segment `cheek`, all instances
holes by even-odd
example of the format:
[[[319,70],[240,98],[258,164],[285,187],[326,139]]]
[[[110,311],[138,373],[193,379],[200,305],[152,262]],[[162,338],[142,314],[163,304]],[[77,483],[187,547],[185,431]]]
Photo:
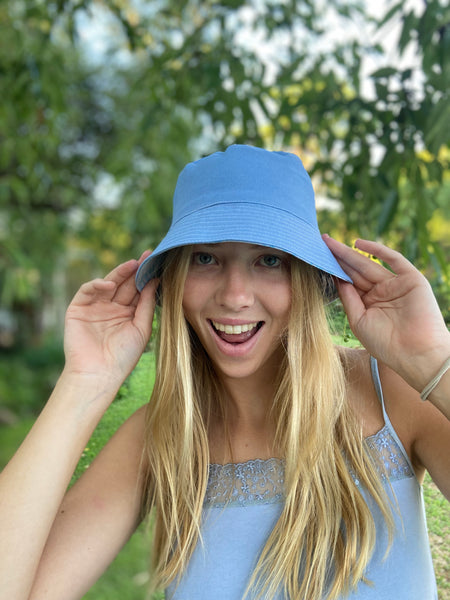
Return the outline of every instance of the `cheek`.
[[[283,321],[284,321],[287,326],[291,309],[291,304],[292,296],[290,283],[286,282],[282,284],[274,286],[268,290],[266,298],[270,299],[271,311],[273,315]]]
[[[193,278],[188,276],[185,282],[182,305],[185,317],[192,326],[195,319],[195,315],[198,314],[201,309],[205,295],[204,291],[198,281]]]
[[[287,327],[288,326],[291,310],[291,300],[290,295],[282,305],[280,305],[280,310],[279,317],[282,322],[283,327]]]
[[[195,311],[195,308],[192,303],[190,298],[185,296],[183,300],[182,306],[185,318],[188,322],[188,323],[192,325],[192,318]]]
[[[204,331],[203,333],[202,325],[201,312],[204,305],[204,301],[202,301],[204,291],[202,291],[201,287],[191,280],[186,280],[183,297],[182,306],[185,319],[195,333],[202,345],[203,345]]]

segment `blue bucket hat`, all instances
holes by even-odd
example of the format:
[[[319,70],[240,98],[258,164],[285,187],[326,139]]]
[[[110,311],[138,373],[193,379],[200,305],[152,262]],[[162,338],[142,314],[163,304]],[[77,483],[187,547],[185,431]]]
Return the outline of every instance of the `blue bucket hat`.
[[[300,159],[294,154],[286,152],[275,152],[244,145],[232,145],[223,152],[217,152],[187,165],[180,173],[173,198],[173,219],[167,234],[153,252],[140,266],[136,275],[136,286],[140,292],[152,278],[160,276],[165,253],[176,247],[193,244],[229,242],[241,242],[271,247],[288,253],[331,275],[351,282],[322,239],[318,228],[312,183]]]

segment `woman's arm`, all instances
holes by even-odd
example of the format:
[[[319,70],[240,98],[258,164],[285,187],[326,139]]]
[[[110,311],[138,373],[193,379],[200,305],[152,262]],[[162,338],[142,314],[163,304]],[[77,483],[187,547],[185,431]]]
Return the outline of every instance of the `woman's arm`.
[[[121,426],[83,475],[65,496],[54,521],[40,561],[29,600],[77,600],[83,597],[109,565],[134,531],[140,520],[142,495],[141,466],[145,422],[144,413],[146,407],[142,407]]]
[[[420,394],[450,356],[450,335],[428,281],[405,257],[381,244],[362,240],[357,241],[357,248],[379,258],[391,267],[392,271],[363,255],[324,235],[325,241],[344,269],[352,277],[353,285],[338,280],[337,287],[352,330],[371,355],[379,359],[384,395],[390,417],[399,435],[410,453],[417,472],[426,467],[442,492],[450,499],[450,370],[444,374],[425,402],[420,399]]]
[[[379,362],[379,369],[387,413],[395,429],[410,457],[418,479],[422,482],[426,469],[430,474],[433,480],[445,497],[450,501],[450,421],[430,402],[422,402],[419,393],[406,383],[398,374],[383,363]]]
[[[69,307],[66,317],[65,338],[66,365],[52,395],[28,436],[0,476],[0,588],[5,597],[23,600],[28,598],[51,530],[68,485],[79,458],[99,420],[115,396],[121,384],[136,364],[150,336],[156,283],[145,288],[141,295],[136,293],[133,280],[139,261],[130,261],[114,269],[104,280],[96,280],[82,286]]]

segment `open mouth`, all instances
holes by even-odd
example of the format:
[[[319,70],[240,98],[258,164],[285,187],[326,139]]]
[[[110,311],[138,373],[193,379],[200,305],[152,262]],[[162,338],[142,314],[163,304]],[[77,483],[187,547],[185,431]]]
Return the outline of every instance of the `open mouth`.
[[[228,343],[235,344],[241,344],[251,339],[260,330],[264,323],[263,321],[249,323],[238,325],[226,325],[210,320],[210,324],[217,336]]]

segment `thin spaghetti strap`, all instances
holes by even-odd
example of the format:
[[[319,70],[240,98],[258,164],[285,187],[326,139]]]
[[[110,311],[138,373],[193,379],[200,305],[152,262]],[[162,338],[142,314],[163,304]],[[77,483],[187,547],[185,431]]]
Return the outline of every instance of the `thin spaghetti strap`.
[[[385,407],[384,397],[379,372],[377,360],[372,355],[370,358],[372,377],[375,388],[382,407],[383,414],[385,425],[399,446],[402,453],[411,469],[411,472],[414,473],[414,469],[407,453],[397,433],[390,420]]]
[[[373,382],[376,390],[377,395],[382,407],[383,415],[385,423],[390,422],[386,412],[383,393],[382,388],[379,372],[377,360],[372,355],[370,358],[370,363]]]

